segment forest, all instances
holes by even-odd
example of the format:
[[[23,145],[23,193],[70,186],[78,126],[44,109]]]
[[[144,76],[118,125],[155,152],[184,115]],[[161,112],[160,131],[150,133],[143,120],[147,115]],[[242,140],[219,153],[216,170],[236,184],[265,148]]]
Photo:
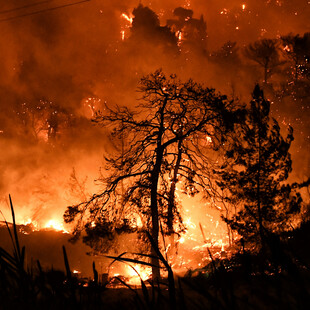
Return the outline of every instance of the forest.
[[[0,8],[3,36],[1,88],[0,143],[2,150],[0,161],[0,207],[2,219],[0,223],[0,309],[254,309],[308,309],[310,289],[308,241],[310,224],[309,193],[309,108],[310,36],[307,14],[309,5],[299,1],[292,7],[289,1],[264,1],[260,4],[249,1],[227,5],[212,1],[204,6],[201,1],[167,2],[134,3],[89,1],[59,1],[32,2],[22,6],[17,2]]]

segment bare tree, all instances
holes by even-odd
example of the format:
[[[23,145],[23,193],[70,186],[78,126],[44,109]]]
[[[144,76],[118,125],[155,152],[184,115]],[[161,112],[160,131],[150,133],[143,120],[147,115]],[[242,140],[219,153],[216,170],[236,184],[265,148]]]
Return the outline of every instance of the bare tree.
[[[124,230],[128,231],[128,227],[137,228],[136,219],[138,215],[142,220],[144,229],[148,230],[158,248],[159,228],[162,223],[167,229],[168,233],[172,234],[175,230],[173,225],[176,220],[181,224],[181,218],[179,214],[175,197],[176,185],[180,181],[183,192],[193,196],[202,188],[206,196],[213,194],[214,190],[210,176],[212,161],[210,153],[219,148],[223,142],[228,131],[233,129],[233,124],[239,112],[235,104],[224,96],[215,93],[214,89],[206,88],[192,81],[181,82],[173,75],[167,78],[160,70],[141,79],[139,90],[142,95],[141,101],[134,110],[124,107],[107,108],[103,113],[97,113],[94,121],[104,126],[110,127],[112,136],[118,141],[125,139],[116,153],[109,155],[106,159],[106,176],[102,177],[103,192],[93,195],[90,199],[75,206],[68,207],[64,216],[66,222],[76,221],[76,232],[82,231],[85,225],[90,223],[94,226],[103,221],[110,224],[110,230]],[[159,278],[159,261],[156,257],[156,252],[152,249],[152,271],[153,279]]]

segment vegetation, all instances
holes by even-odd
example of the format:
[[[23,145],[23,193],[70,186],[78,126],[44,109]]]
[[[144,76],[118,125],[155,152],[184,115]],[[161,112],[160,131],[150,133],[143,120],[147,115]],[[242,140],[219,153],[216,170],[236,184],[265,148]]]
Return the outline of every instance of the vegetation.
[[[275,69],[284,63],[280,59],[280,55],[278,51],[278,44],[276,40],[268,39],[263,39],[248,45],[245,50],[245,56],[254,61],[260,65],[264,70],[264,83],[268,83],[268,79],[272,74]]]
[[[183,192],[194,196],[201,188],[207,197],[214,194],[212,179],[210,175],[212,162],[209,150],[217,150],[224,141],[228,133],[232,130],[240,112],[237,104],[223,96],[215,93],[213,89],[206,88],[190,80],[184,83],[177,80],[176,76],[166,77],[161,70],[151,74],[141,79],[139,90],[142,94],[142,101],[133,112],[125,107],[107,108],[105,113],[97,113],[94,121],[111,129],[113,138],[121,141],[120,147],[115,155],[111,155],[106,158],[108,175],[101,179],[105,190],[92,196],[89,200],[68,208],[64,216],[66,222],[76,221],[75,233],[79,235],[86,225],[88,234],[95,231],[101,230],[101,235],[111,235],[116,230],[125,232],[138,227],[134,221],[138,218],[143,222],[142,230],[147,230],[151,235],[157,248],[159,243],[159,226],[166,227],[169,235],[178,232],[172,224],[177,223],[182,227],[182,221],[175,196],[176,183],[182,181]],[[157,254],[152,250],[153,275],[159,278]]]
[[[109,3],[96,9],[86,9],[86,1],[36,11],[35,6],[48,1],[2,10],[4,29],[2,59],[0,142],[3,147],[0,188],[5,193],[12,184],[22,198],[35,197],[29,204],[38,219],[51,206],[61,205],[52,191],[57,188],[64,195],[65,169],[99,154],[98,141],[111,151],[105,161],[106,165],[99,180],[101,187],[93,196],[88,196],[86,179],[79,181],[73,168],[69,186],[78,204],[68,207],[64,220],[75,224],[74,238],[80,237],[97,252],[111,254],[105,259],[130,266],[140,279],[139,286],[132,286],[123,275],[103,280],[94,262],[92,279],[81,279],[71,271],[72,261],[64,245],[59,255],[63,260],[63,271],[43,268],[39,261],[29,264],[10,196],[12,224],[5,221],[0,230],[6,230],[13,246],[11,251],[2,242],[0,249],[0,309],[213,309],[310,309],[310,254],[308,248],[310,232],[310,205],[306,198],[305,188],[309,189],[309,151],[308,119],[310,87],[310,33],[281,35],[284,28],[303,29],[306,12],[307,3],[288,1],[230,3],[224,7],[220,0],[208,3],[208,23],[213,20],[219,24],[207,31],[207,23],[204,16],[196,18],[189,6],[155,12],[141,3],[130,13],[130,4]],[[199,194],[220,206],[230,234],[230,248],[213,255],[203,231],[203,224],[199,223],[204,242],[199,269],[191,269],[183,276],[176,275],[168,257],[175,241],[186,229],[182,216],[182,201],[177,192],[191,196]],[[232,93],[233,100],[191,80],[182,83],[173,75],[167,76],[160,70],[146,76],[141,80],[138,90],[142,97],[137,106],[131,109],[110,104],[131,97],[132,86],[138,76],[159,67],[210,82]],[[135,233],[145,248],[133,253],[112,254],[116,237]],[[299,166],[294,172],[301,183],[291,183],[292,162],[290,152],[292,146],[298,149]],[[240,107],[237,97],[243,97],[257,82],[249,108]],[[152,278],[147,280],[138,271],[138,264],[152,268]],[[84,7],[70,12],[68,8],[82,2]],[[297,147],[293,144],[293,130],[288,124],[293,124]],[[287,135],[282,134],[283,126],[288,126]],[[162,26],[163,18],[174,15]],[[61,7],[68,9],[61,13],[55,10]],[[90,126],[91,118],[99,126]],[[49,18],[40,15],[48,11]]]
[[[253,99],[247,113],[245,122],[238,125],[230,143],[227,144],[226,155],[226,161],[220,172],[221,179],[217,184],[226,191],[227,195],[225,199],[227,203],[236,207],[236,213],[232,216],[224,216],[225,220],[233,230],[236,230],[243,240],[259,247],[266,246],[266,241],[272,233],[279,234],[284,231],[291,229],[294,216],[300,212],[302,201],[297,184],[290,185],[287,180],[292,169],[292,163],[289,151],[293,137],[293,129],[289,126],[287,138],[283,138],[280,132],[280,126],[275,119],[269,120],[270,102],[264,98],[264,94],[257,84],[253,93]]]
[[[287,235],[283,240],[280,247],[285,253],[290,253],[287,257],[291,264],[289,268],[287,264],[282,264],[282,269],[276,268],[266,262],[264,254],[252,254],[243,250],[237,253],[229,259],[215,260],[209,251],[210,263],[198,270],[194,270],[186,276],[181,278],[176,276],[150,235],[150,241],[158,258],[168,273],[167,281],[155,282],[141,281],[141,288],[132,287],[119,277],[112,278],[109,283],[102,283],[98,281],[98,273],[93,263],[94,274],[93,280],[87,283],[75,278],[72,274],[65,248],[63,248],[64,263],[66,272],[52,271],[43,271],[38,261],[37,272],[31,271],[25,265],[25,248],[19,244],[18,233],[12,202],[10,200],[13,219],[13,225],[12,229],[7,225],[7,229],[12,241],[13,249],[13,255],[0,247],[0,279],[1,309],[119,309],[168,309],[172,310],[197,309],[270,309],[274,308],[309,309],[309,266],[310,258],[307,250],[303,251],[299,244],[305,244],[309,238],[309,222]],[[151,265],[143,261],[126,258],[124,254],[117,257],[110,257],[115,261],[120,261],[127,264],[138,263]],[[124,288],[115,286],[116,281]],[[140,257],[144,256],[141,252]]]

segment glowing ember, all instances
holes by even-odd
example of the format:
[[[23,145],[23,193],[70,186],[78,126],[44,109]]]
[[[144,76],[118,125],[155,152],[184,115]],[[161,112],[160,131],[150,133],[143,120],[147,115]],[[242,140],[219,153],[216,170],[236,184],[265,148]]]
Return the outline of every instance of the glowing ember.
[[[64,201],[70,205],[84,198],[88,193],[95,192],[82,182],[69,188],[76,196],[72,197],[67,194],[68,190],[65,186],[69,175],[64,172],[74,166],[86,170],[90,183],[94,178],[89,171],[93,166],[97,177],[97,165],[94,160],[89,160],[93,152],[101,163],[102,151],[96,149],[101,136],[87,127],[88,122],[104,105],[92,94],[104,95],[105,100],[118,102],[130,105],[131,95],[126,85],[133,85],[136,78],[149,71],[147,63],[165,67],[166,61],[155,54],[154,59],[148,58],[144,66],[143,42],[150,39],[141,37],[132,43],[136,48],[135,61],[127,61],[126,54],[131,52],[131,42],[121,44],[119,40],[125,41],[135,30],[132,24],[140,21],[129,12],[130,6],[114,5],[118,8],[110,16],[117,20],[107,20],[97,25],[92,19],[84,31],[80,31],[80,27],[70,23],[70,28],[64,33],[59,33],[59,40],[55,40],[55,44],[61,44],[72,37],[74,43],[81,39],[74,36],[87,34],[85,44],[66,44],[67,48],[74,45],[74,50],[67,50],[61,57],[63,66],[56,66],[46,63],[51,57],[53,50],[46,49],[44,55],[40,55],[42,50],[41,46],[19,47],[10,54],[10,49],[1,56],[9,56],[4,67],[4,75],[9,79],[3,83],[3,93],[17,99],[3,100],[4,114],[8,116],[3,126],[1,118],[0,136],[7,152],[12,152],[13,156],[7,156],[1,177],[9,184],[0,188],[2,196],[13,189],[26,201],[20,211],[17,206],[16,219],[22,233],[29,233],[43,229],[66,233],[62,218],[53,213],[54,208],[62,208],[57,199]],[[180,51],[169,66],[172,72],[175,66],[183,72],[193,72],[192,77],[211,80],[218,75],[211,71],[213,67],[217,70],[223,67],[224,77],[237,85],[236,93],[241,92],[238,88],[238,79],[234,81],[235,76],[245,77],[249,72],[248,86],[256,79],[250,68],[240,65],[237,74],[230,68],[246,61],[242,51],[247,43],[267,34],[271,39],[276,33],[279,40],[292,25],[280,22],[284,29],[278,29],[271,22],[284,19],[286,15],[295,20],[302,19],[304,14],[298,7],[286,8],[286,1],[264,1],[265,4],[277,3],[280,18],[272,10],[265,16],[265,5],[260,9],[249,2],[226,3],[224,8],[221,3],[208,7],[208,33],[210,37],[199,35],[199,18],[192,18],[190,14],[191,0],[185,0],[181,5],[186,15],[173,15],[167,5],[159,11],[160,25],[165,25],[165,18],[174,18],[172,33],[162,27],[149,25],[147,19],[142,19],[140,26],[155,34],[158,29],[168,31],[163,33],[159,31],[155,43],[162,47],[167,43]],[[180,235],[175,234],[173,242],[165,236],[166,245],[160,245],[176,268],[187,270],[204,264],[203,258],[208,259],[208,248],[219,253],[226,251],[230,240],[233,241],[236,235],[228,237],[226,226],[214,212],[225,213],[224,207],[215,206],[218,210],[213,212],[206,208],[205,204],[216,205],[212,202],[204,203],[198,200],[194,205],[190,200],[191,194],[185,194],[180,172],[178,176],[176,197],[183,209],[180,211],[185,229]],[[309,62],[308,57],[304,64],[296,64],[296,72],[291,71],[295,67],[289,65],[296,50],[295,45],[283,41],[279,52],[284,59],[282,69],[275,75],[269,90],[277,94],[289,74],[297,78],[287,82],[287,89],[283,89],[283,93],[295,88]],[[119,270],[113,276],[125,275],[131,284],[140,285],[140,277],[145,281],[150,275],[150,269],[139,265],[133,265],[134,269],[129,266]],[[222,37],[236,41],[238,49],[236,65],[232,59],[234,46],[230,45],[224,56],[211,56],[213,47],[224,42]],[[210,73],[202,69],[210,61],[204,56],[207,52],[200,48],[200,40],[206,40],[211,59],[217,59],[210,67]],[[142,217],[132,214],[129,221],[135,228],[144,229],[148,222]],[[7,28],[15,27],[7,43],[19,41],[15,38],[20,23],[9,23]],[[206,149],[215,144],[217,140],[203,133],[202,140]],[[302,118],[294,117],[282,120],[283,125],[302,123]],[[114,142],[103,138],[104,152],[109,152]],[[42,89],[36,89],[39,84],[36,78],[42,76],[45,71],[46,77]],[[213,82],[225,90],[226,84],[225,79],[219,78]],[[198,16],[204,12],[194,6],[192,14]],[[103,25],[114,26],[114,29],[97,31]],[[63,89],[69,88],[71,95],[61,97]],[[290,107],[291,102],[287,93],[284,106]],[[24,98],[24,93],[35,98],[33,102]],[[64,46],[55,46],[55,51],[65,51]],[[301,101],[300,107],[304,110],[310,107]],[[95,58],[97,49],[101,51],[99,60]],[[35,201],[27,201],[28,196],[36,196]],[[215,27],[213,23],[216,18],[221,23]],[[183,158],[181,164],[187,165],[188,159]],[[41,32],[37,33],[33,42],[42,42],[36,39]],[[194,189],[189,186],[187,192],[194,193]],[[29,76],[29,82],[19,85],[20,81],[26,81]],[[114,47],[119,48],[120,53],[114,53]],[[46,31],[52,31],[52,28],[43,26]],[[197,253],[201,254],[200,260],[196,259]],[[12,146],[6,147],[11,138]],[[66,59],[68,54],[76,57]],[[74,270],[73,274],[79,274],[79,270]],[[95,220],[90,227],[96,227]],[[119,11],[120,6],[126,13]],[[111,37],[102,35],[111,33]],[[47,35],[43,40],[53,36]],[[12,89],[6,87],[11,83]],[[68,65],[75,60],[76,64]],[[190,61],[185,65],[185,59]],[[96,30],[91,34],[90,29]],[[192,50],[187,46],[193,46]],[[83,118],[79,119],[81,113]]]
[[[178,42],[178,46],[180,46],[182,41],[182,32],[180,31],[179,30],[177,34]]]
[[[219,13],[222,15],[227,15],[228,14],[228,10],[225,8]]]
[[[121,36],[123,42],[125,39],[125,31],[123,30],[121,32]]]
[[[189,7],[191,6],[191,1],[190,0],[186,0],[186,5],[184,6]]]

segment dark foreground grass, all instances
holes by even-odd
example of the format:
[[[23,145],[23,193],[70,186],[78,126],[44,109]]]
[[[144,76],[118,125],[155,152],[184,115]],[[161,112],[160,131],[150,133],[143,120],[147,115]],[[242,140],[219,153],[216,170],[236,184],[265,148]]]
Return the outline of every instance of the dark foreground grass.
[[[308,267],[309,257],[309,244],[301,242],[303,236],[309,237],[309,223],[303,233],[299,230],[295,233],[298,237],[297,248],[295,243],[281,243],[273,241],[270,252],[268,257],[260,253],[255,255],[245,252],[237,254],[230,259],[222,260],[214,260],[209,252],[211,260],[210,264],[183,277],[176,277],[167,261],[158,248],[154,248],[162,266],[168,276],[157,283],[142,280],[139,287],[130,286],[121,278],[112,278],[108,283],[100,283],[95,264],[93,264],[93,280],[86,283],[74,277],[70,269],[70,260],[64,246],[63,253],[65,272],[54,270],[43,270],[38,260],[37,268],[29,270],[25,264],[25,248],[20,246],[13,205],[10,197],[13,227],[6,222],[7,229],[10,236],[13,248],[12,254],[0,247],[0,309],[34,309],[54,310],[69,309],[143,309],[178,310],[207,309],[231,310],[238,309],[310,309],[310,272]],[[114,260],[129,264],[138,264],[151,265],[142,259],[150,257],[141,253],[135,255],[142,260],[129,258],[124,253],[117,257],[110,257]],[[155,247],[153,240],[149,235],[150,243]],[[295,239],[290,236],[290,240]]]

